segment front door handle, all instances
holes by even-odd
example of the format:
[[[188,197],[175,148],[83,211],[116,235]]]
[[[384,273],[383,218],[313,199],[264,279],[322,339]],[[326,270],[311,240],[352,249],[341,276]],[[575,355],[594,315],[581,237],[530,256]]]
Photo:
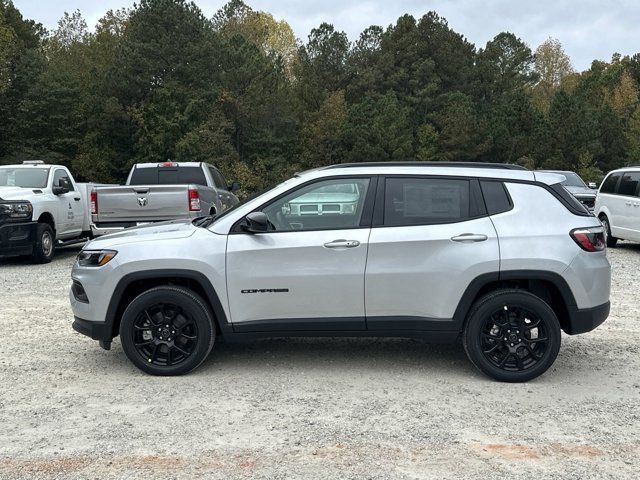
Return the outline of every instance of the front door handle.
[[[329,248],[353,248],[359,246],[360,242],[356,240],[352,240],[338,239],[324,244],[324,247]]]
[[[632,202],[630,201],[626,201],[628,202],[625,202],[627,206],[631,206],[632,204]]]
[[[487,235],[481,234],[465,233],[460,235],[452,237],[451,238],[452,241],[459,242],[467,243],[476,242],[486,241],[488,239]]]
[[[79,197],[74,197],[75,202],[76,201],[80,201],[82,199]]]

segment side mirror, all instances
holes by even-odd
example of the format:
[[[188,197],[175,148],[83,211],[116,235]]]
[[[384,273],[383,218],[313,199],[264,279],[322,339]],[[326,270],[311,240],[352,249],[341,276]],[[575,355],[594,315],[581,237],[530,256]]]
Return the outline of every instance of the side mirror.
[[[596,189],[598,188],[596,183],[594,182],[589,182],[588,185],[588,187],[592,189]]]
[[[238,191],[241,187],[240,183],[236,181],[234,181],[228,186],[228,190],[231,192],[233,192]]]
[[[249,233],[260,233],[267,232],[269,228],[269,221],[267,216],[264,212],[257,211],[248,214],[245,218],[248,224],[242,226],[243,230]]]
[[[52,193],[55,195],[60,195],[65,194],[69,192],[69,190],[67,187],[63,186],[53,186],[52,189]]]

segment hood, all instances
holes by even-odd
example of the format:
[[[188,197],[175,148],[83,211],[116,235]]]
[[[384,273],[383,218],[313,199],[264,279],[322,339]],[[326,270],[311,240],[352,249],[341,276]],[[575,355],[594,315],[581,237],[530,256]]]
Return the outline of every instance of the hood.
[[[0,200],[29,200],[29,197],[33,196],[34,194],[33,190],[41,190],[39,189],[25,188],[10,186],[2,186],[0,189]]]
[[[565,186],[565,187],[572,195],[576,196],[591,197],[595,197],[597,192],[593,189],[587,187]]]
[[[173,239],[187,238],[193,234],[198,227],[192,226],[192,220],[188,219],[155,223],[145,226],[134,227],[126,229],[121,232],[111,234],[100,237],[86,244],[84,250],[95,249],[107,249],[120,245],[141,242],[149,242]]]

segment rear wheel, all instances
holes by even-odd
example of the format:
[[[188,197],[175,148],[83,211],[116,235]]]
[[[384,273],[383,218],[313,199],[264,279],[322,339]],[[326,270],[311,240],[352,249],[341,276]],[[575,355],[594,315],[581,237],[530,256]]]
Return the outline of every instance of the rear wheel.
[[[611,232],[610,225],[607,215],[603,215],[599,218],[602,224],[605,232],[605,236],[606,242],[607,247],[615,247],[617,243],[618,239],[612,236]]]
[[[545,372],[554,362],[558,354],[561,341],[560,325],[554,312],[549,305],[536,296],[528,292],[514,289],[506,289],[490,293],[476,302],[469,315],[463,334],[463,345],[470,360],[480,371],[497,380],[508,382],[523,382],[533,379]]]
[[[179,375],[187,373],[199,366],[206,358],[212,349],[215,337],[215,328],[212,314],[202,298],[189,289],[179,287],[167,286],[150,289],[134,299],[124,312],[120,326],[121,341],[126,355],[136,366],[145,372],[154,375]]]
[[[50,263],[53,257],[55,250],[55,236],[52,228],[49,224],[43,223],[38,223],[36,226],[36,236],[33,248],[32,259],[34,263]]]

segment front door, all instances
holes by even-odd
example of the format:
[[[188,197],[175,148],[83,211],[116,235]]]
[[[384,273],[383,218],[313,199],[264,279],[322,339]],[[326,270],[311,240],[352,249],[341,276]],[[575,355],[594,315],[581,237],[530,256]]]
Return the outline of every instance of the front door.
[[[83,207],[80,192],[76,191],[73,183],[64,169],[57,169],[54,173],[52,183],[52,187],[59,187],[66,186],[70,191],[55,196],[58,204],[56,210],[57,214],[55,220],[57,238],[62,239],[79,236],[82,230],[83,222]]]
[[[231,318],[235,331],[360,330],[365,329],[364,294],[364,279],[373,195],[373,180],[367,177],[352,177],[316,181],[298,188],[270,202],[259,209],[265,213],[271,222],[271,230],[264,233],[252,234],[241,231],[242,220],[228,236],[227,251],[227,286]]]
[[[618,206],[617,225],[621,238],[640,242],[640,172],[633,171],[624,172],[618,186]]]

